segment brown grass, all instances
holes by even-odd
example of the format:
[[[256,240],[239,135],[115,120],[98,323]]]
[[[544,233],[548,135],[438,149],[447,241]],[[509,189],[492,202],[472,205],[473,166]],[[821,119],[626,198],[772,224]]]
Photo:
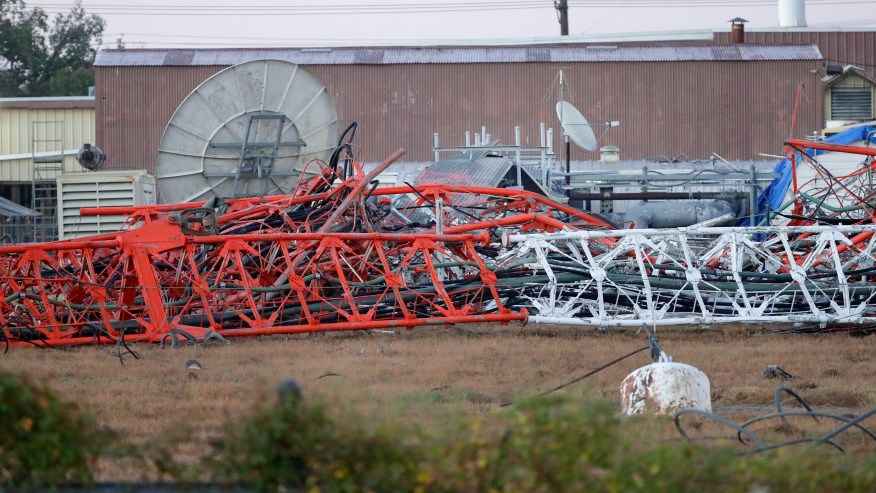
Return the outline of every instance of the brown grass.
[[[173,349],[144,345],[134,347],[142,359],[127,358],[123,367],[112,348],[88,347],[62,351],[17,348],[0,360],[0,369],[22,374],[45,383],[66,399],[75,400],[109,426],[143,443],[182,429],[190,429],[199,440],[219,432],[223,424],[241,418],[263,401],[273,397],[273,388],[285,378],[296,378],[306,395],[322,399],[338,410],[349,410],[381,419],[398,419],[435,428],[447,423],[452,416],[492,413],[503,401],[528,396],[563,382],[645,344],[643,334],[582,334],[574,329],[538,329],[514,326],[501,328],[430,328],[395,335],[359,333],[235,340],[230,345]],[[668,332],[660,336],[664,349],[678,361],[698,366],[710,377],[716,411],[731,405],[732,414],[757,414],[772,402],[772,392],[778,382],[764,379],[760,373],[767,365],[776,364],[798,377],[790,383],[815,405],[858,409],[876,404],[876,371],[874,339],[841,335],[823,336],[744,335],[740,331]],[[619,382],[632,370],[649,362],[644,352],[564,391],[580,398],[595,395],[617,401]],[[194,357],[206,368],[190,378],[183,364]]]

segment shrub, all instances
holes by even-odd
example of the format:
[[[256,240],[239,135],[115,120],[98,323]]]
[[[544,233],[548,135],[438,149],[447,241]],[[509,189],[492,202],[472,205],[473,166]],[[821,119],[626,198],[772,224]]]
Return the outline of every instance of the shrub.
[[[331,420],[322,406],[307,404],[293,397],[271,407],[267,407],[238,427],[229,428],[225,437],[216,443],[216,455],[206,460],[206,467],[213,479],[245,483],[263,490],[275,490],[281,488],[335,492],[384,491],[412,491],[419,461],[418,448],[406,442],[405,436],[384,427],[370,429],[359,420],[348,422]]]
[[[618,441],[620,421],[609,404],[599,401],[579,407],[563,399],[547,399],[526,402],[486,423],[482,418],[465,424],[457,436],[444,438],[443,443],[433,445],[433,459],[420,477],[430,478],[420,487],[437,491],[553,491],[586,490],[593,484],[601,481],[623,444]]]
[[[510,410],[460,422],[455,431],[443,436],[429,436],[416,429],[374,427],[360,419],[331,420],[322,407],[292,401],[264,410],[237,428],[231,428],[209,464],[214,479],[247,483],[265,490],[320,491],[338,492],[357,491],[478,492],[656,492],[845,491],[876,491],[876,469],[869,463],[817,449],[792,450],[741,458],[734,449],[701,447],[675,441],[658,443],[644,430],[652,418],[628,420],[619,417],[611,403],[599,401],[582,403],[563,399],[540,399],[521,404]]]
[[[96,461],[109,444],[109,434],[98,429],[93,419],[81,413],[75,405],[60,401],[49,390],[7,373],[0,373],[0,423],[4,424],[0,437],[0,483],[9,486],[29,486],[52,485],[70,482],[90,482],[93,478],[93,468]]]

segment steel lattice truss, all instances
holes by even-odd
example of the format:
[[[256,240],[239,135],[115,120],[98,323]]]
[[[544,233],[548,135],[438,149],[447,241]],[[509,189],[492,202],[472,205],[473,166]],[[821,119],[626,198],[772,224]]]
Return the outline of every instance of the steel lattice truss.
[[[374,178],[401,155],[399,151],[366,175],[360,165],[348,160],[342,174],[336,158],[288,194],[217,201],[125,208],[82,209],[82,215],[130,215],[130,230],[69,241],[0,247],[0,337],[8,344],[61,345],[196,341],[227,337],[467,323],[524,321],[608,327],[740,323],[837,325],[876,321],[874,248],[876,225],[861,224],[718,228],[701,226],[668,230],[612,230],[610,223],[532,192],[434,183],[377,188]],[[869,174],[875,150],[791,140],[794,147],[828,148],[867,155],[863,168],[849,177],[824,176],[834,185],[821,196],[862,198],[841,221],[872,221],[869,187],[860,177]]]
[[[332,172],[327,170],[289,195],[240,199],[221,205],[201,203],[83,210],[83,214],[131,214],[133,227],[125,232],[69,241],[0,247],[0,322],[5,342],[47,345],[67,345],[140,341],[175,341],[238,336],[446,324],[526,320],[526,309],[506,306],[508,288],[497,280],[494,261],[501,231],[554,231],[575,226],[604,227],[607,223],[536,194],[517,190],[440,185],[425,185],[374,189],[370,184],[376,171],[366,175],[360,171],[337,186]]]
[[[858,222],[869,222],[876,212],[876,173],[873,160],[876,155],[876,149],[869,147],[848,146],[793,139],[785,144],[791,155],[792,165],[794,169],[792,181],[793,210],[790,216],[792,225],[817,224],[846,224]],[[821,163],[814,151],[823,151],[839,153],[852,160],[847,164],[857,164],[848,174],[837,174]],[[802,166],[811,169],[812,178],[798,185],[797,168]],[[855,163],[858,158],[861,162]]]
[[[528,317],[531,322],[589,325],[600,327],[738,323],[857,323],[876,320],[875,294],[874,225],[864,226],[838,226],[735,228],[700,228],[669,230],[629,230],[564,232],[549,234],[512,235],[507,239],[511,248],[504,261],[522,261],[538,275],[545,275],[550,282],[526,292],[536,315]],[[767,240],[758,240],[766,233],[771,234]]]

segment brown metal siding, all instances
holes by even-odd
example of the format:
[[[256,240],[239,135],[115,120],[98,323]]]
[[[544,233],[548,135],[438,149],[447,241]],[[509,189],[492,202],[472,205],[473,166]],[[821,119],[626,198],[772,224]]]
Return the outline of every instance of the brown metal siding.
[[[431,159],[431,134],[439,131],[443,145],[462,144],[464,130],[476,130],[486,124],[489,133],[507,143],[513,142],[513,126],[520,125],[527,144],[538,144],[538,122],[555,127],[555,147],[559,152],[560,138],[553,107],[557,94],[556,74],[562,67],[569,82],[567,98],[580,107],[594,123],[620,119],[622,126],[605,133],[597,131],[601,144],[620,145],[622,159],[685,155],[691,159],[708,157],[713,151],[729,159],[756,159],[759,152],[778,153],[787,134],[795,87],[801,82],[807,82],[796,133],[803,134],[820,128],[822,110],[818,75],[813,72],[821,62],[763,62],[556,63],[377,65],[325,65],[305,67],[324,82],[336,99],[342,126],[354,119],[361,123],[357,139],[360,157],[367,161],[379,160],[400,146],[408,149],[407,160],[422,161]],[[145,168],[153,172],[161,132],[175,108],[194,87],[222,67],[102,67],[97,69],[97,140],[108,153],[111,168]],[[574,150],[573,159],[593,158],[597,154]]]
[[[176,67],[160,70],[150,67],[104,67],[96,70],[96,141],[108,155],[107,169],[146,169],[153,173],[161,135],[168,120],[178,105],[195,87],[223,67]]]
[[[816,44],[827,62],[858,65],[865,69],[871,74],[876,74],[876,31],[860,31],[856,32],[848,31],[780,31],[776,32],[750,31],[746,33],[746,44],[785,45]],[[719,32],[713,35],[717,44],[730,44],[729,32]]]

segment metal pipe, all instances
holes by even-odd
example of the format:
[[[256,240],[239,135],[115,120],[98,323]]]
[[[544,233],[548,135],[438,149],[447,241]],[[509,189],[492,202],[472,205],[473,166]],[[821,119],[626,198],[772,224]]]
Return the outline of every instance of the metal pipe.
[[[434,134],[433,132],[433,147],[434,159],[436,162],[439,161],[439,156],[440,142],[439,133],[435,132]]]
[[[757,171],[755,165],[752,163],[750,168],[751,174],[751,178],[749,198],[749,224],[754,225],[756,221],[757,209],[757,197],[758,193],[757,182]]]
[[[580,200],[688,200],[711,199],[728,199],[748,197],[749,192],[614,192],[610,191],[602,192],[581,192],[574,190],[569,191],[570,198]]]
[[[327,232],[335,223],[358,198],[362,191],[380,174],[406,153],[405,149],[400,148],[388,157],[367,174],[364,178],[358,181],[353,188],[333,212],[332,214],[320,228],[318,232]]]
[[[334,238],[342,240],[362,241],[367,240],[396,241],[400,242],[421,239],[446,242],[458,242],[471,241],[482,242],[489,241],[489,235],[485,232],[473,234],[455,234],[401,233],[358,233],[327,232],[323,233],[264,233],[192,236],[188,241],[197,244],[204,244],[221,243],[233,240],[238,240],[248,242],[266,241],[270,242],[281,241],[304,241],[321,240],[325,238]]]
[[[554,154],[553,147],[553,130],[552,128],[548,128],[546,132],[546,142],[547,150],[548,154]]]
[[[515,163],[517,179],[517,186],[522,188],[523,185],[522,180],[521,159],[519,147],[521,147],[521,131],[519,126],[514,126],[514,137],[515,145],[519,149],[515,151]]]
[[[569,136],[564,134],[565,145],[566,159],[565,167],[566,173],[565,180],[565,184],[567,188],[567,192],[566,194],[569,199],[572,199],[572,190],[570,189],[571,183],[570,172],[571,174],[571,147],[570,140]]]
[[[736,323],[745,328],[746,324],[767,323],[773,324],[778,323],[825,323],[831,321],[835,321],[847,323],[859,323],[876,321],[876,317],[859,316],[853,317],[837,317],[813,315],[761,316],[708,316],[692,316],[688,317],[653,319],[591,318],[559,317],[532,315],[527,318],[527,323],[603,327],[638,327],[661,326],[692,326],[712,324],[723,324]]]
[[[816,234],[828,232],[847,233],[876,233],[876,224],[863,224],[861,225],[776,226],[732,227],[697,227],[661,228],[606,230],[585,230],[538,234],[534,233],[509,235],[507,240],[513,243],[523,242],[534,239],[557,240],[583,240],[629,236],[634,235],[661,236],[673,236],[682,233],[701,235],[710,235],[739,234],[750,235],[762,233],[775,234],[792,234],[807,233]]]
[[[736,215],[729,213],[723,215],[690,225],[689,228],[699,228],[715,226],[724,223],[732,221],[736,219]]]
[[[790,139],[784,144],[796,148],[806,148],[825,151],[853,154],[876,157],[876,148],[836,144],[800,139]]]

